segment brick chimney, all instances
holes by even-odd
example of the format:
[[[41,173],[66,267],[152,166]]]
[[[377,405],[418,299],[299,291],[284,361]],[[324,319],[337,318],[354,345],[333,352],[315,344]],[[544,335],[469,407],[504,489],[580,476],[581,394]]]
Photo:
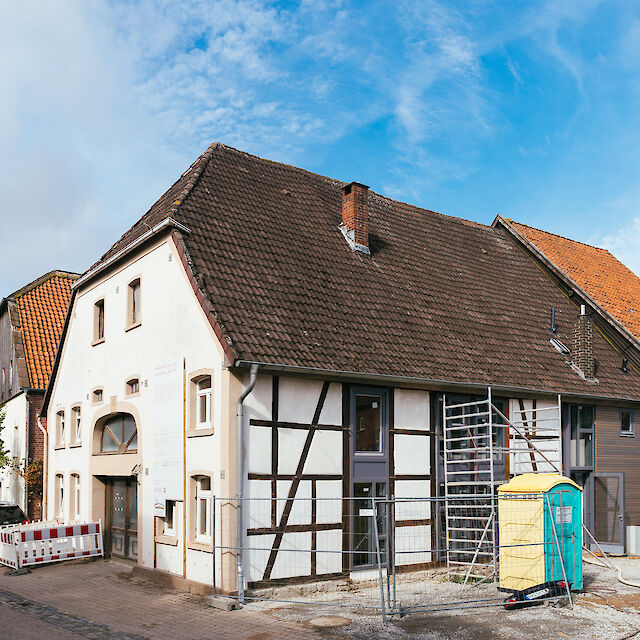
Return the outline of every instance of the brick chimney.
[[[340,228],[352,249],[369,254],[368,213],[368,186],[362,184],[357,182],[352,182],[342,187],[342,222]]]
[[[574,366],[579,369],[587,380],[595,379],[595,363],[593,353],[593,329],[591,320],[586,314],[586,309],[585,305],[581,305],[580,314],[574,327],[572,361]]]

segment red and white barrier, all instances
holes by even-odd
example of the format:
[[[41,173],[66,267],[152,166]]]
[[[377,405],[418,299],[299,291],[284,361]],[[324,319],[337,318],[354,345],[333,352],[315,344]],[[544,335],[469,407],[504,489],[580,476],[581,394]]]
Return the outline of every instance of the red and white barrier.
[[[62,525],[43,522],[26,525],[18,525],[0,528],[0,563],[16,569],[32,565],[63,561],[69,559],[97,556],[103,556],[103,539],[101,522],[70,525]]]
[[[18,568],[17,559],[17,549],[14,540],[14,532],[11,530],[4,530],[0,529],[0,564],[16,569]]]

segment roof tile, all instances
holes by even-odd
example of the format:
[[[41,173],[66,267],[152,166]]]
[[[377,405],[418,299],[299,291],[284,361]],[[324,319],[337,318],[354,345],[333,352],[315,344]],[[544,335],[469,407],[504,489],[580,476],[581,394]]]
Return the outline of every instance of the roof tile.
[[[525,225],[517,222],[509,221],[510,225],[533,244],[554,264],[578,285],[612,316],[627,328],[636,338],[640,339],[640,278],[612,255],[608,250],[592,246]]]
[[[57,273],[15,297],[21,324],[29,382],[32,388],[45,389],[48,383],[59,342],[61,337],[64,321],[71,296],[71,286],[75,278]]]

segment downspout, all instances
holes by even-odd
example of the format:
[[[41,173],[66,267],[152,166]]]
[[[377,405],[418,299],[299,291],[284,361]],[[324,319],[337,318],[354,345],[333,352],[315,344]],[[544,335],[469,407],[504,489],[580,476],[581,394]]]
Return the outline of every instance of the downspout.
[[[25,513],[28,518],[29,516],[29,500],[28,481],[29,473],[28,475],[29,459],[29,447],[30,441],[29,437],[30,425],[30,417],[31,409],[28,395],[25,391],[25,396],[27,408],[26,423],[25,452],[25,467],[24,490]]]
[[[37,416],[37,423],[43,434],[43,489],[41,507],[41,520],[45,520],[47,516],[48,490],[48,433],[46,427],[43,426],[41,416]]]
[[[244,580],[243,557],[243,487],[244,483],[243,454],[243,428],[244,408],[243,403],[245,399],[252,391],[256,385],[258,368],[257,364],[251,364],[249,383],[240,396],[237,403],[237,517],[237,583],[238,601],[244,605]]]

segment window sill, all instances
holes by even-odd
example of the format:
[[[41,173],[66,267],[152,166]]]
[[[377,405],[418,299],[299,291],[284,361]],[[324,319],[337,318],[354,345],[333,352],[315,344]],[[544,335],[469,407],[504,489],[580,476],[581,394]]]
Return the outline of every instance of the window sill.
[[[213,549],[212,543],[200,542],[193,540],[187,544],[187,548],[191,550],[203,551],[204,552],[212,553]]]
[[[141,322],[137,322],[137,323],[132,324],[125,327],[125,332],[131,331],[132,330],[141,326],[142,323]]]
[[[125,398],[129,399],[138,397],[140,396],[140,392],[136,392],[136,393],[127,394],[126,393]]]
[[[214,427],[209,427],[211,428],[190,429],[186,432],[187,437],[192,437],[209,436],[214,434]]]
[[[105,338],[102,338],[98,340],[94,340],[91,344],[91,346],[96,346],[101,344],[105,342]]]
[[[138,452],[138,450],[128,450],[123,452],[113,451],[108,452],[102,451],[91,454],[94,456],[100,456],[123,455],[136,455]]]
[[[622,437],[631,438],[635,437],[635,433],[620,433],[621,438]]]
[[[178,538],[175,536],[160,534],[155,535],[155,540],[158,544],[162,544],[172,546],[178,546]]]
[[[66,445],[62,444],[58,444],[54,446],[54,450],[62,450],[66,448]]]
[[[69,448],[78,448],[82,446],[82,442],[74,442],[69,445]]]

